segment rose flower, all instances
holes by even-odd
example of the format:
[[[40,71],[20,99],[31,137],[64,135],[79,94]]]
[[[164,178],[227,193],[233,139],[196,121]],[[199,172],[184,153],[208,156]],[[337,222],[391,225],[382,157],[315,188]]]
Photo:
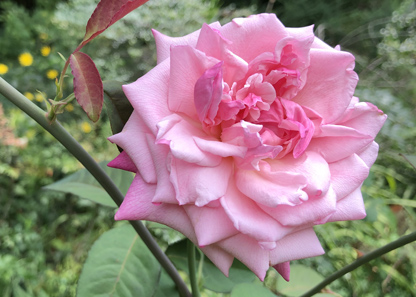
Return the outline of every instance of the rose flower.
[[[116,220],[147,220],[162,223],[181,232],[201,248],[208,257],[226,276],[235,256],[263,280],[269,267],[273,266],[285,279],[289,279],[289,261],[324,254],[323,250],[313,230],[314,225],[337,221],[362,219],[366,215],[361,192],[361,186],[377,156],[378,146],[373,140],[387,118],[376,106],[353,97],[358,78],[354,70],[354,56],[324,43],[313,34],[313,27],[287,28],[272,14],[262,14],[244,18],[238,18],[223,26],[218,23],[204,24],[201,29],[183,37],[172,38],[153,30],[157,48],[157,66],[134,83],[124,86],[124,91],[135,110],[121,133],[109,138],[125,150],[108,165],[134,172],[136,176],[116,216]]]

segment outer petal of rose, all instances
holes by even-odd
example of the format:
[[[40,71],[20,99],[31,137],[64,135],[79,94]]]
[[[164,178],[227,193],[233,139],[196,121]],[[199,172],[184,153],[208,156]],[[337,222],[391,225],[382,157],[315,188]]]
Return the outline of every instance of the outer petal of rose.
[[[129,100],[133,106],[135,110],[140,116],[145,124],[152,133],[156,136],[156,124],[163,118],[171,113],[168,108],[167,104],[169,73],[169,60],[167,60],[159,64],[144,76],[140,78],[135,82],[128,85],[123,85],[123,90]]]
[[[310,199],[299,205],[294,206],[280,205],[274,208],[264,206],[260,204],[259,205],[263,210],[265,212],[271,216],[277,221],[284,226],[290,226],[294,227],[321,222],[336,211],[336,194],[330,187],[325,196]]]
[[[161,223],[179,231],[184,234],[194,238],[194,232],[190,221],[185,211],[180,206],[171,204],[154,204],[151,202],[156,189],[156,185],[144,182],[140,175],[136,175],[129,189],[123,202],[115,216],[115,220],[147,220]]]
[[[385,114],[375,106],[373,104],[365,102],[361,102],[354,104],[352,108],[348,108],[344,115],[337,121],[337,124],[353,128],[357,130],[364,134],[369,135],[374,138],[380,130],[387,118]]]
[[[232,264],[234,259],[233,255],[214,244],[209,246],[204,247],[200,247],[200,248],[205,255],[217,266],[224,275],[228,277],[229,273],[229,270]],[[196,242],[193,243],[197,244]]]
[[[244,194],[256,202],[271,207],[275,207],[279,205],[296,205],[307,199],[307,194],[302,189],[306,187],[307,183],[306,178],[300,174],[288,172],[269,172],[265,173],[262,167],[259,172],[252,170],[237,170],[235,176],[237,188]]]
[[[288,262],[284,262],[274,265],[273,268],[275,268],[278,273],[288,282],[290,281],[290,261],[286,261]]]
[[[220,163],[222,158],[201,150],[194,141],[194,137],[208,138],[204,132],[193,125],[178,115],[173,114],[160,121],[157,125],[158,131],[156,139],[158,143],[163,143],[169,145],[172,155],[187,162],[203,166],[216,166]]]
[[[138,172],[147,183],[156,183],[157,178],[153,161],[150,157],[150,153],[151,149],[146,140],[146,134],[149,134],[148,129],[139,116],[134,112],[126,124],[122,132],[107,138],[112,142],[122,147],[134,163],[138,170]]]
[[[168,170],[168,163],[170,160],[170,151],[168,146],[161,144],[155,144],[155,137],[148,133],[146,138],[148,145],[151,149],[150,152],[152,160],[156,170],[157,182],[154,196],[151,203],[164,203],[179,204],[175,197],[175,191],[170,181],[170,174]]]
[[[246,61],[236,55],[228,49],[229,46],[232,42],[222,37],[220,33],[215,30],[210,26],[204,24],[201,30],[198,41],[195,48],[205,53],[209,56],[216,58],[219,60],[224,61],[224,81],[230,84],[230,85],[234,82],[243,79],[247,71],[248,65]]]
[[[194,87],[199,78],[203,75],[206,70],[221,62],[213,57],[208,57],[202,52],[195,49],[190,46],[175,46],[171,48],[170,59],[170,73],[168,99],[168,104],[169,108],[172,112],[185,114],[194,120],[199,122],[198,116],[194,102]],[[167,85],[167,80],[162,83]],[[156,85],[153,87],[157,88],[160,87]]]
[[[259,277],[260,280],[263,281],[265,277],[267,271],[269,267],[269,251],[262,249],[256,240],[249,236],[242,234],[238,234],[217,243],[216,245],[233,255],[244,264]]]
[[[350,102],[354,92],[358,79],[357,74],[353,71],[354,65],[354,56],[346,52],[331,50],[314,49],[312,48],[310,52],[310,65],[308,69],[307,81],[305,85],[292,100],[301,105],[311,108],[320,114],[323,118],[325,123],[331,123],[340,117],[344,113]]]
[[[331,174],[331,184],[337,196],[337,201],[343,198],[352,192],[357,188],[361,186],[362,183],[367,177],[369,173],[369,167],[365,164],[363,160],[355,154],[343,159],[337,162],[331,163],[330,162],[329,167]]]
[[[331,215],[327,222],[341,221],[352,220],[359,220],[365,218],[366,214],[365,207],[363,201],[361,190],[361,187],[357,187],[354,191],[344,198],[337,202],[337,208],[335,212]]]
[[[314,35],[313,28],[314,30],[314,25],[309,25],[311,26],[301,27],[293,27],[295,28],[290,27],[286,27],[286,32],[287,32],[289,36],[296,38],[294,39],[299,39],[301,40],[309,37],[310,35]]]
[[[171,46],[185,45],[189,45],[195,47],[201,30],[198,30],[185,36],[179,37],[172,37],[165,35],[161,33],[156,30],[152,29],[153,34],[155,39],[157,50],[157,62],[158,64],[168,58],[170,54],[170,50]],[[217,29],[221,28],[220,22],[215,22],[209,25],[209,26],[213,28]]]
[[[131,159],[125,151],[122,151],[117,157],[107,164],[107,166],[114,168],[120,169],[132,172],[137,173],[138,171],[137,167],[136,167]]]
[[[324,254],[324,251],[313,229],[314,228],[308,228],[291,234],[278,241],[275,249],[270,252],[270,262],[272,266],[276,264],[299,259],[318,256]]]
[[[255,239],[259,242],[274,242],[285,236],[293,230],[293,228],[283,226],[259,208],[255,202],[245,196],[240,192],[238,190],[234,184],[234,181],[230,181],[227,193],[220,200],[222,206],[237,230]]]
[[[138,174],[136,176],[123,202],[115,216],[115,220],[147,220],[162,223],[182,233],[196,244],[196,237],[191,222],[183,208],[181,206],[169,204],[156,204],[150,203],[155,192],[155,185],[145,183]],[[227,276],[228,272],[234,258],[227,252],[222,250],[214,245],[202,248],[203,251],[214,264]]]
[[[373,141],[372,137],[361,133],[354,129],[344,126],[328,125],[320,127],[322,132],[319,136],[312,139],[306,151],[314,151],[320,153],[328,163],[332,163],[347,157],[357,152],[359,152],[369,145]]]
[[[263,52],[273,52],[277,42],[288,35],[283,24],[278,20],[275,14],[262,14],[258,15],[254,15],[247,18],[235,18],[229,23],[221,27],[220,31],[223,37],[233,42],[229,46],[229,50],[246,61],[249,62]]]
[[[180,205],[182,205],[190,203],[199,206],[203,206],[221,197],[226,193],[229,180],[233,165],[231,160],[224,158],[218,166],[214,167],[199,166],[195,164],[189,163],[177,158],[172,157],[171,172],[170,179],[175,190],[177,199]]]
[[[369,168],[373,165],[378,155],[379,145],[375,142],[374,141],[362,150],[358,152],[357,153],[357,154],[366,164]]]
[[[198,137],[194,137],[195,142],[200,149],[208,153],[219,156],[224,157],[228,157],[233,156],[243,158],[247,152],[247,148],[242,146],[235,145],[215,140],[208,140]]]
[[[193,225],[196,235],[198,241],[198,245],[204,247],[212,244],[216,242],[238,234],[239,232],[234,226],[226,214],[222,207],[199,207],[192,205],[185,205],[184,208],[188,215]]]

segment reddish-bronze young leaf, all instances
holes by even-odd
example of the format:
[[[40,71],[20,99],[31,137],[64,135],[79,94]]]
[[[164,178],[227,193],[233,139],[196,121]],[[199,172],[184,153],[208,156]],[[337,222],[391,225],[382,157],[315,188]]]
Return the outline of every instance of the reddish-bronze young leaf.
[[[110,26],[126,15],[130,12],[147,2],[149,0],[101,0],[98,4],[95,10],[88,21],[86,29],[86,33],[82,42],[75,51],[79,50],[86,44],[91,40],[100,34]]]
[[[91,120],[95,122],[99,119],[103,104],[103,84],[99,73],[92,59],[87,55],[79,51],[73,53],[70,57],[70,64],[74,78],[73,82],[74,86],[74,94],[78,102]]]

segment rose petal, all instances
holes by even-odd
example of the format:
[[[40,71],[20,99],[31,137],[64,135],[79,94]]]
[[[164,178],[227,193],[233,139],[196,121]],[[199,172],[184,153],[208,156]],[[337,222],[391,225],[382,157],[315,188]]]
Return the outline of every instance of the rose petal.
[[[127,154],[125,151],[122,151],[117,157],[107,164],[107,166],[114,168],[120,169],[132,172],[137,173],[138,171],[137,167],[136,167],[131,159]]]
[[[369,168],[373,165],[376,159],[378,154],[379,146],[376,142],[372,141],[374,142],[371,143],[361,151],[357,152],[357,154],[366,164]]]
[[[372,137],[361,133],[354,129],[349,127],[333,125],[326,125],[319,128],[323,131],[319,136],[312,139],[307,149],[309,151],[314,151],[321,154],[325,159],[329,163],[335,162],[362,150],[366,147],[373,141]]]
[[[256,240],[246,235],[242,234],[238,234],[217,243],[216,245],[233,255],[244,264],[252,271],[256,274],[261,281],[264,281],[265,276],[267,271],[269,267],[269,251],[265,250],[261,248]]]
[[[155,144],[155,137],[148,133],[146,138],[148,145],[151,149],[150,152],[150,156],[154,164],[157,178],[157,182],[155,192],[151,203],[164,203],[179,204],[175,198],[175,191],[173,186],[170,181],[170,174],[168,168],[168,163],[170,159],[169,155],[170,155],[169,147],[165,145],[159,144]]]
[[[194,100],[195,106],[199,119],[201,123],[205,122],[207,124],[214,124],[214,119],[218,111],[218,107],[221,100],[222,94],[222,70],[223,62],[219,62],[219,63],[210,68],[206,70],[200,78],[196,81],[194,88]]]
[[[172,155],[187,162],[203,166],[216,166],[220,163],[222,158],[203,151],[197,146],[194,140],[194,137],[209,138],[205,133],[178,115],[173,114],[160,121],[157,125],[158,131],[156,139],[158,143],[161,143],[169,145]]]
[[[266,52],[273,52],[277,42],[288,35],[283,25],[277,18],[275,14],[261,14],[248,17],[249,18],[237,18],[220,28],[221,35],[232,42],[229,46],[229,50],[246,61],[249,62],[255,58],[259,53]]]
[[[204,247],[200,247],[201,250],[214,264],[224,275],[228,277],[229,275],[229,270],[233,262],[234,258],[231,253],[225,251],[214,244],[209,246]],[[193,243],[197,244],[196,242]]]
[[[278,172],[270,171],[269,166],[263,165],[267,162],[263,162],[260,166],[260,171],[248,170],[237,170],[235,175],[237,188],[244,194],[256,202],[269,207],[275,207],[279,205],[295,205],[300,204],[302,200],[306,200],[308,196],[302,189],[306,187],[307,181],[305,177],[300,174],[282,171]]]
[[[123,131],[108,138],[112,142],[123,148],[135,165],[139,173],[147,183],[156,183],[157,178],[152,158],[143,158],[143,156],[149,156],[151,150],[146,140],[146,134],[151,134],[142,120],[135,111],[131,116],[123,129]]]
[[[294,228],[281,226],[277,221],[273,219],[260,209],[258,205],[250,199],[244,196],[235,186],[233,181],[231,181],[226,194],[220,200],[222,206],[237,230],[261,242],[271,242],[276,241],[291,232]]]
[[[330,215],[336,211],[336,195],[333,189],[330,187],[326,194],[321,197],[317,197],[308,200],[299,205],[293,206],[283,205],[273,208],[267,207],[259,204],[263,211],[270,215],[272,217],[278,222],[284,226],[288,227],[307,226],[308,224],[321,223]]]
[[[319,113],[323,118],[325,123],[332,123],[342,115],[349,104],[353,95],[358,79],[357,74],[353,71],[354,65],[354,56],[346,52],[331,50],[314,49],[312,48],[310,52],[310,65],[308,69],[307,81],[304,87],[292,100],[301,105],[308,107]]]
[[[359,220],[365,218],[366,214],[365,208],[362,197],[361,188],[362,187],[358,187],[350,194],[344,198],[337,202],[337,207],[335,212],[331,216],[328,220],[328,222],[340,221],[353,220]]]
[[[140,78],[135,82],[128,85],[123,85],[123,90],[129,100],[133,106],[136,113],[139,114],[143,121],[151,132],[156,136],[156,124],[163,118],[171,113],[168,108],[167,104],[168,92],[168,86],[165,81],[169,81],[169,59],[159,64],[144,76]]]
[[[331,173],[331,184],[337,196],[337,201],[343,198],[352,192],[358,187],[360,187],[362,183],[367,177],[369,173],[369,167],[365,164],[363,160],[355,154],[343,159],[339,161],[329,164],[329,168]]]
[[[229,237],[238,234],[239,232],[234,226],[226,214],[222,207],[199,207],[191,205],[185,205],[184,208],[188,215],[193,225],[198,241],[198,245],[203,247],[212,244]]]
[[[306,187],[302,189],[307,193],[310,198],[323,195],[328,191],[330,184],[330,171],[327,163],[319,153],[308,151],[300,157],[296,159],[290,155],[278,160],[274,160],[269,162],[272,172],[290,173],[299,174],[306,178]]]
[[[213,57],[208,57],[204,53],[189,46],[175,46],[171,48],[170,57],[170,77],[169,84],[168,104],[169,108],[172,112],[185,114],[196,121],[198,121],[198,114],[195,107],[194,100],[194,87],[196,83],[206,70],[221,62]],[[165,81],[162,85],[167,85]]]
[[[344,114],[341,118],[337,120],[337,124],[349,127],[361,132],[363,134],[371,136],[374,139],[388,117],[380,110],[375,106],[370,103],[364,102],[359,102],[348,108]]]
[[[314,228],[308,228],[291,234],[278,241],[275,249],[270,252],[270,262],[272,266],[276,264],[299,259],[318,256],[324,254],[324,251],[313,229]]]
[[[290,281],[290,261],[288,261],[286,262],[280,263],[273,266],[280,275],[288,282]]]
[[[232,170],[232,162],[228,159],[223,159],[219,165],[215,167],[200,166],[172,157],[171,172],[170,178],[176,193],[176,198],[181,206],[182,205],[190,203],[200,207],[220,198],[226,193],[229,180]]]
[[[196,237],[190,221],[186,213],[183,208],[177,205],[167,204],[156,204],[151,203],[152,198],[155,191],[155,185],[145,183],[138,174],[136,176],[123,202],[115,216],[115,220],[147,220],[162,223],[182,233],[196,244]],[[214,264],[227,276],[233,260],[233,257],[227,252],[220,249],[214,245],[201,248],[201,249]]]
[[[245,155],[247,151],[247,148],[242,146],[235,145],[219,141],[213,140],[207,140],[202,138],[196,137],[194,137],[194,140],[198,147],[202,150],[211,154],[223,157],[235,156],[237,157],[244,158]]]
[[[224,38],[219,31],[206,24],[204,24],[201,30],[197,44],[195,48],[203,52],[207,55],[215,58],[224,62],[224,81],[231,85],[234,81],[238,81],[244,78],[248,65],[246,61],[236,55],[228,49],[229,46],[232,42]]]
[[[170,56],[170,50],[172,46],[187,45],[194,47],[196,46],[201,29],[187,35],[180,37],[172,37],[165,35],[161,33],[156,30],[152,29],[152,32],[155,39],[157,50],[157,62],[158,64],[162,62]],[[215,22],[208,25],[212,28],[217,29],[221,28],[220,22]]]

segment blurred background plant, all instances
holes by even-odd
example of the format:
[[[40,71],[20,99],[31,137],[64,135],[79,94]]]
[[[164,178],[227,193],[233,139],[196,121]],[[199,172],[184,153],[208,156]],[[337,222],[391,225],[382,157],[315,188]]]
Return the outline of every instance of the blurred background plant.
[[[154,28],[167,35],[180,36],[198,29],[203,22],[219,21],[225,23],[236,17],[267,11],[276,13],[285,25],[298,27],[315,24],[315,34],[333,46],[340,44],[342,49],[353,52],[356,57],[356,70],[361,78],[356,93],[363,101],[371,101],[388,114],[389,118],[377,140],[380,145],[380,155],[363,187],[368,217],[361,221],[326,224],[316,229],[327,252],[325,256],[297,261],[325,276],[351,262],[361,255],[416,229],[416,174],[414,169],[400,154],[409,156],[416,155],[416,119],[415,115],[416,93],[415,47],[416,1],[357,1],[336,1],[228,0],[218,1],[196,0],[152,0],[120,21],[87,46],[85,50],[94,60],[103,79],[131,82],[152,68],[156,62],[155,47],[150,29]],[[0,97],[0,236],[0,295],[5,297],[46,296],[75,296],[77,281],[89,247],[99,235],[113,226],[113,209],[67,194],[41,190],[45,186],[78,170],[81,166],[50,136],[2,97]],[[67,57],[83,38],[86,23],[98,1],[91,0],[53,0],[13,1],[3,0],[0,4],[0,75],[32,101],[44,108],[44,100],[53,97],[55,89],[54,80],[64,64],[57,52]],[[384,256],[348,274],[330,286],[332,296],[411,296],[416,294],[416,259],[414,255],[415,243]],[[66,112],[58,117],[63,124],[97,161],[109,160],[117,155],[117,149],[106,141],[111,132],[105,112],[97,124],[91,124],[75,102],[66,106]],[[157,224],[149,224],[162,246],[180,238],[178,234]],[[265,284],[276,293],[285,296],[299,296],[287,289],[271,270]],[[66,95],[71,91],[71,78],[66,79]],[[229,296],[213,293],[206,290],[203,296]]]

